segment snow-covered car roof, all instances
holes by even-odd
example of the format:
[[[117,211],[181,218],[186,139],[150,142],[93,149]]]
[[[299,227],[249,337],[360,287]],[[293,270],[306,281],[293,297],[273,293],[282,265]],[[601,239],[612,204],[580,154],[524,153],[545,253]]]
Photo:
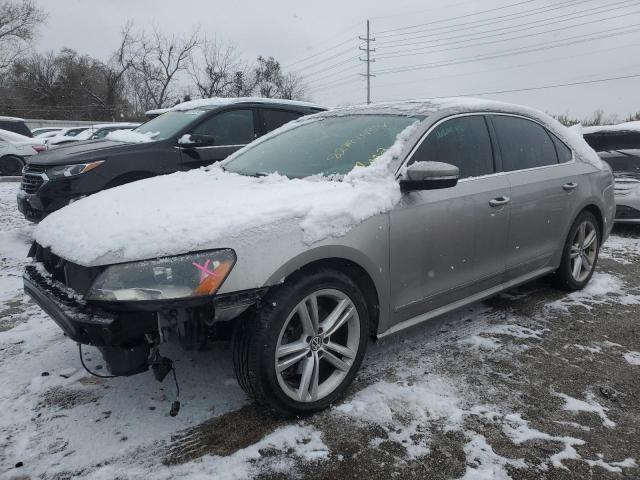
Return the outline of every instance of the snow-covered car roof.
[[[214,97],[213,98],[193,100],[181,103],[167,110],[176,111],[183,111],[188,110],[212,108],[234,104],[249,103],[275,104],[315,108],[325,110],[326,107],[309,102],[259,97],[232,97],[228,98]]]
[[[24,122],[25,120],[25,119],[17,117],[5,116],[0,116],[0,120],[7,121],[20,121]]]
[[[582,127],[583,134],[588,135],[588,134],[603,133],[635,132],[640,133],[640,121],[632,121],[613,125],[604,125],[598,126]]]

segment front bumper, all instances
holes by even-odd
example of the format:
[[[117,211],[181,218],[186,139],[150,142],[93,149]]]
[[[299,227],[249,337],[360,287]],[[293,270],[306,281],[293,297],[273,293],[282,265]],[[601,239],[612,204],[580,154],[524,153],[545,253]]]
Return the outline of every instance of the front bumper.
[[[616,213],[614,221],[616,223],[623,223],[640,224],[640,195],[631,195],[622,197],[616,196]]]
[[[51,278],[48,274],[34,264],[26,267],[23,276],[25,293],[31,297],[58,325],[68,337],[77,342],[102,347],[125,347],[139,343],[146,333],[154,332],[157,328],[157,318],[154,312],[121,312],[115,313],[103,311],[92,307],[80,300],[75,293],[64,285]]]

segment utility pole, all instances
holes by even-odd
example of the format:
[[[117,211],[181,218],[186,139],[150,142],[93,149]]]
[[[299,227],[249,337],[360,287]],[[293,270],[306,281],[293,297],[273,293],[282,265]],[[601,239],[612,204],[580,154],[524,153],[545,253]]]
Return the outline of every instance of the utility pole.
[[[367,104],[371,104],[371,88],[370,83],[371,77],[376,76],[371,74],[370,64],[375,62],[375,59],[371,59],[371,54],[376,50],[371,48],[371,43],[376,39],[370,36],[370,23],[368,18],[366,24],[366,37],[358,36],[359,39],[366,42],[364,46],[359,46],[359,50],[366,52],[366,58],[359,58],[359,60],[366,63],[366,74],[359,74],[362,76],[366,77],[367,87]]]

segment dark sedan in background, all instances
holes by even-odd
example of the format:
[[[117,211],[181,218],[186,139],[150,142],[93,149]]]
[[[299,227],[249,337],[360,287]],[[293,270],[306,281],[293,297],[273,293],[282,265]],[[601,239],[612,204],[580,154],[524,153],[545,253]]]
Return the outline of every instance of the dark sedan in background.
[[[28,220],[37,222],[50,213],[61,208],[78,199],[102,190],[158,175],[196,168],[218,162],[262,135],[302,116],[319,112],[326,109],[304,102],[247,98],[198,100],[181,104],[130,132],[123,132],[115,136],[109,135],[103,139],[76,143],[43,153],[24,167],[21,187],[17,195],[18,208]]]

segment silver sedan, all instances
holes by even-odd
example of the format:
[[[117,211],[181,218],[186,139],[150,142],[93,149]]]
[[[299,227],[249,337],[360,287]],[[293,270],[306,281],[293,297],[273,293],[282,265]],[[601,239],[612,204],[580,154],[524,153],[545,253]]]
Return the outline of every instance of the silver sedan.
[[[145,180],[90,196],[53,214],[37,227],[32,253],[35,263],[25,271],[25,289],[75,341],[99,346],[112,373],[126,376],[151,368],[159,379],[170,371],[171,362],[159,355],[158,344],[172,331],[187,348],[203,347],[209,339],[233,330],[233,359],[238,382],[251,397],[282,414],[303,414],[325,408],[344,394],[361,364],[369,337],[384,337],[547,274],[564,290],[584,289],[594,272],[600,247],[610,232],[615,212],[613,175],[584,140],[542,113],[522,107],[492,102],[451,99],[355,107],[333,110],[297,120],[242,149],[220,167]]]

